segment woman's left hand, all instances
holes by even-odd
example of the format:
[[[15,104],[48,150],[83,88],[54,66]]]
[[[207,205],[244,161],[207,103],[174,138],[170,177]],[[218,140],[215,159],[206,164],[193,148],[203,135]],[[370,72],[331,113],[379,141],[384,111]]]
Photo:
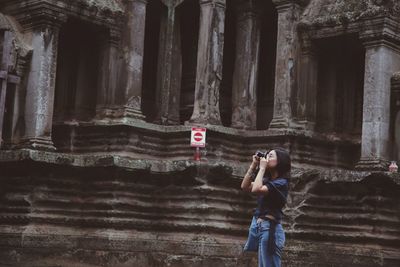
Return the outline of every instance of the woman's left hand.
[[[263,158],[260,159],[259,168],[262,169],[266,169],[268,161],[267,159],[263,157]]]

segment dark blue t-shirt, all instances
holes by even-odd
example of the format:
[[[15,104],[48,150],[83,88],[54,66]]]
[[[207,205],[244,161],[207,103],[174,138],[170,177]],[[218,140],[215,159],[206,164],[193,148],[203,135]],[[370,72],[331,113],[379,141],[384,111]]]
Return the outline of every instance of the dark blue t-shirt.
[[[264,216],[268,214],[274,216],[277,221],[281,221],[283,213],[282,210],[286,203],[287,198],[288,194],[288,180],[284,178],[277,178],[272,180],[267,177],[263,177],[263,185],[266,185],[268,189],[268,193],[265,195],[259,195],[257,201],[257,207],[254,212],[254,216],[258,217],[260,216]]]

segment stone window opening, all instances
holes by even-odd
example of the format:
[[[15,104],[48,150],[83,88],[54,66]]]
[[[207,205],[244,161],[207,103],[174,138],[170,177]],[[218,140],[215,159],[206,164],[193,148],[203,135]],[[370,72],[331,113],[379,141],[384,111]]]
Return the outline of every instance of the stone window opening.
[[[14,32],[7,30],[0,30],[0,148],[10,148],[13,144],[17,142],[17,134],[20,130],[19,126],[21,125],[20,115],[21,109],[21,100],[20,93],[16,91],[20,89],[20,76],[17,70],[18,68],[21,70],[22,65],[19,65],[21,60],[20,56],[15,49],[15,43],[21,44],[16,38]]]
[[[96,103],[98,87],[100,51],[99,43],[103,34],[103,29],[87,22],[74,19],[70,19],[60,28],[59,39],[55,96],[54,120],[55,124],[67,121],[89,121],[95,116],[96,110]]]
[[[12,84],[10,82],[7,86],[5,97],[5,103],[3,116],[3,120],[1,142],[1,147],[6,147],[10,145],[11,145],[13,133],[12,132],[13,128],[14,130],[14,125],[13,125],[15,120],[14,111],[17,106],[17,103],[15,103],[16,97],[15,98],[16,92],[16,88],[17,90],[16,84]]]
[[[277,35],[278,27],[278,13],[271,1],[263,1],[263,13],[261,19],[261,28],[259,74],[257,96],[257,129],[262,130],[267,129],[273,117],[274,105],[275,72],[276,64]]]
[[[190,119],[193,112],[194,102],[194,96],[196,79],[198,48],[199,21],[200,19],[200,9],[198,1],[186,0],[177,8],[181,23],[180,27],[181,35],[182,61],[182,78],[181,85],[180,108],[180,120],[181,124]]]
[[[342,36],[316,40],[318,62],[317,101],[317,108],[316,131],[329,134],[335,134],[339,136],[360,140],[362,129],[363,98],[365,55],[365,50],[360,40],[354,35],[346,35]]]
[[[391,111],[390,122],[390,126],[391,142],[393,142],[391,154],[391,160],[397,161],[398,166],[399,165],[400,157],[400,83],[398,77],[395,82],[392,83],[391,98],[391,106],[390,113]]]
[[[159,0],[148,2],[146,11],[145,28],[144,54],[143,69],[143,80],[142,103],[142,111],[145,116],[147,122],[153,122],[156,116],[156,111],[155,107],[156,103],[157,71],[160,33],[161,15],[162,14],[167,12],[167,7]]]
[[[5,142],[6,144],[10,136],[10,129],[11,131],[10,122],[12,118],[12,111],[13,107],[12,103],[14,91],[13,85],[6,82],[3,85],[3,78],[0,78],[0,111],[5,113],[0,114],[1,117],[0,120],[2,122],[1,126],[2,126],[0,138],[0,144],[3,148]],[[5,50],[6,42],[5,38],[7,35],[6,31],[0,31],[0,51],[1,67],[0,71],[7,72],[8,74],[8,67],[4,64],[4,61],[8,61],[8,59],[4,59],[3,50]],[[3,96],[5,99],[3,100]]]

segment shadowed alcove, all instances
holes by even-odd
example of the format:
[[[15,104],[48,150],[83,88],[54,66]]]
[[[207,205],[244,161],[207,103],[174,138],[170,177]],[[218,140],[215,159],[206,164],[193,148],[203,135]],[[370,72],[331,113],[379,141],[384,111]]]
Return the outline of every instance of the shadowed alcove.
[[[365,50],[357,36],[349,35],[339,37],[323,39],[316,42],[318,50],[318,66],[317,115],[316,130],[321,132],[342,134],[352,137],[361,138],[363,94],[364,80]]]
[[[56,122],[68,120],[89,120],[95,115],[97,90],[99,71],[100,49],[98,44],[102,34],[102,29],[86,22],[71,19],[61,27],[59,38],[55,97],[54,120]]]

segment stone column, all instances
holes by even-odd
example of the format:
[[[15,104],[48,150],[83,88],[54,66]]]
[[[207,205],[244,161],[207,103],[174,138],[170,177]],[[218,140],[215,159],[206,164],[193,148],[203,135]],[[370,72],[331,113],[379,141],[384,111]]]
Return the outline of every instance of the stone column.
[[[275,83],[274,108],[273,118],[270,124],[269,128],[286,128],[291,126],[294,111],[292,103],[294,97],[296,82],[296,68],[298,53],[298,40],[297,25],[300,15],[300,8],[298,1],[290,0],[273,0],[278,12],[278,26],[276,66]]]
[[[121,75],[124,79],[123,90],[124,88],[125,116],[140,119],[144,119],[141,108],[142,89],[143,63],[144,48],[145,28],[146,10],[147,0],[126,0],[127,4],[127,8],[128,20],[126,32],[126,39],[123,44],[124,58],[124,73]]]
[[[232,107],[232,127],[244,129],[256,129],[257,117],[257,86],[259,63],[260,41],[260,7],[256,4],[257,0],[239,0],[236,6],[236,48],[235,67],[233,76]]]
[[[160,43],[158,61],[157,86],[156,101],[158,105],[158,109],[155,122],[166,125],[176,125],[180,124],[179,109],[181,87],[182,69],[181,39],[180,32],[180,22],[176,15],[176,7],[184,1],[182,0],[161,0],[167,7],[167,13],[162,14],[160,30]]]
[[[297,95],[297,108],[296,115],[300,128],[307,130],[314,130],[315,125],[316,121],[317,86],[318,76],[318,64],[317,51],[315,46],[310,38],[305,34],[302,37],[302,45],[300,59],[300,65],[298,73],[299,73],[298,79],[299,83]]]
[[[224,38],[224,32],[225,12],[226,4],[225,0],[200,0],[200,23],[198,47],[197,70],[196,79],[194,109],[191,118],[186,124],[206,124],[221,125],[219,106],[219,94],[222,77],[223,54]]]
[[[57,20],[53,17],[44,18],[40,17],[37,22],[27,24],[26,31],[31,30],[31,36],[33,51],[28,74],[25,101],[25,129],[22,140],[22,146],[37,149],[46,149],[53,150],[54,148],[51,136],[52,130],[53,108],[54,104],[55,84],[57,55],[59,28],[64,20]],[[27,27],[33,27],[28,29]]]
[[[366,36],[360,35],[364,40],[366,50],[365,61],[363,116],[361,154],[360,161],[356,167],[359,169],[376,169],[387,170],[388,164],[388,160],[390,160],[390,104],[391,76],[400,69],[400,45],[392,42],[389,38],[387,39],[383,36],[370,36],[369,34]],[[385,32],[381,28],[379,32]]]
[[[97,102],[96,107],[96,119],[113,118],[122,116],[121,106],[117,102],[117,87],[118,61],[119,55],[118,51],[119,37],[118,32],[110,28],[108,34],[103,35],[99,41],[100,45],[99,73],[98,82]]]

